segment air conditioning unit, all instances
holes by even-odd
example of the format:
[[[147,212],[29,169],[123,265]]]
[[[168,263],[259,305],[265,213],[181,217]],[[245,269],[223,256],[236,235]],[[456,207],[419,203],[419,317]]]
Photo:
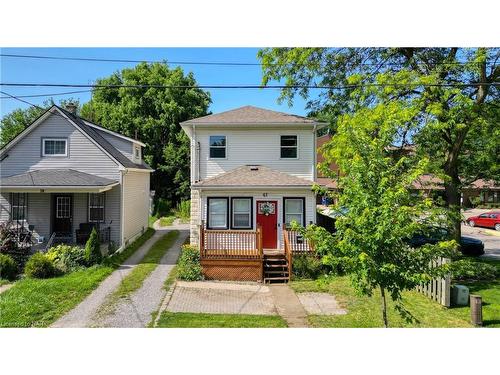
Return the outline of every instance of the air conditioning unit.
[[[451,301],[453,305],[468,305],[469,301],[469,288],[463,285],[454,285],[452,288]]]

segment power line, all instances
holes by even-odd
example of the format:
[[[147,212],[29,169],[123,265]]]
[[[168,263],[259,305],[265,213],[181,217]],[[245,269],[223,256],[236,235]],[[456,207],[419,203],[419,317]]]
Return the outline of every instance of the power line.
[[[500,82],[476,82],[472,83],[380,83],[369,83],[345,85],[340,86],[322,85],[250,85],[243,84],[229,85],[157,85],[127,84],[113,85],[91,84],[70,84],[48,83],[0,83],[0,86],[19,87],[61,87],[84,88],[100,89],[105,88],[111,89],[130,88],[138,88],[147,89],[151,88],[164,89],[302,89],[320,89],[341,90],[365,87],[457,87],[495,86],[500,86]]]
[[[167,63],[175,65],[196,65],[219,66],[274,66],[280,64],[273,63],[265,64],[261,63],[243,62],[205,61],[168,61],[167,59],[161,60],[151,60],[145,59],[141,60],[133,59],[110,59],[102,58],[80,57],[47,56],[43,55],[31,55],[9,54],[0,54],[0,57],[32,59],[46,60],[44,59],[52,60],[75,61],[98,62],[138,63]],[[433,63],[417,62],[414,63],[421,65],[457,65],[478,64],[482,64],[482,62],[451,61],[453,62],[435,62]],[[363,66],[378,66],[381,64],[374,62],[372,63],[363,63],[357,64]],[[387,62],[382,64],[388,66],[398,66],[404,64]],[[486,61],[487,65],[491,63],[491,61]]]
[[[79,90],[75,91],[72,91],[55,93],[43,94],[23,95],[19,95],[15,97],[19,98],[32,98],[41,97],[56,96],[60,96],[73,94],[82,93],[92,92],[92,90]],[[13,97],[9,96],[0,96],[0,99],[10,99]]]

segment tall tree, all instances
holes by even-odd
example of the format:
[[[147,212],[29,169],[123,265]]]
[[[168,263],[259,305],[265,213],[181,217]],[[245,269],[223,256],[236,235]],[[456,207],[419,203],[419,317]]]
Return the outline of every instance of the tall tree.
[[[112,88],[94,88],[91,100],[83,105],[82,116],[107,128],[141,140],[146,144],[144,155],[145,161],[156,171],[152,174],[151,187],[157,192],[156,196],[176,201],[189,196],[189,144],[188,139],[181,130],[179,123],[186,120],[205,115],[211,101],[208,93],[196,87],[196,81],[192,73],[185,74],[181,68],[170,69],[166,63],[141,63],[133,68],[125,69],[106,78],[97,80],[97,85],[138,85],[161,86],[187,86],[191,88],[132,88],[128,87]]]
[[[463,49],[451,48],[272,48],[260,50],[258,55],[263,62],[263,85],[273,80],[284,81],[289,87],[282,90],[280,100],[292,101],[296,94],[308,99],[308,108],[313,114],[330,120],[334,132],[339,115],[360,112],[359,101],[365,99],[352,93],[361,85],[374,88],[385,95],[370,96],[365,105],[371,106],[390,101],[401,103],[403,108],[414,110],[415,116],[399,126],[400,144],[416,143],[418,152],[432,160],[427,170],[443,179],[447,206],[455,215],[453,236],[458,240],[460,233],[460,196],[462,185],[476,178],[492,178],[500,181],[499,158],[500,138],[492,136],[498,134],[499,108],[500,50],[496,48]],[[306,87],[315,85],[327,87],[318,93]]]
[[[2,147],[8,143],[46,111],[48,108],[54,104],[54,100],[52,99],[46,100],[41,106],[31,106],[24,109],[16,109],[4,116],[0,123],[0,147]],[[59,105],[63,106],[70,101],[78,105],[79,104],[78,100],[68,99],[59,101]]]

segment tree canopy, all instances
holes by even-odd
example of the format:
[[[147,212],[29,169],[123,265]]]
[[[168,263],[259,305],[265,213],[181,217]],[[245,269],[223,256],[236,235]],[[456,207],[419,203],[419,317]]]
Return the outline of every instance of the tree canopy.
[[[435,174],[443,179],[447,206],[458,214],[460,206],[460,192],[463,185],[477,178],[494,179],[500,181],[500,152],[499,121],[500,67],[497,63],[500,57],[500,50],[496,48],[478,48],[472,49],[444,48],[267,48],[258,52],[263,65],[263,85],[275,80],[283,82],[288,86],[281,91],[280,100],[293,101],[294,96],[299,95],[308,100],[308,108],[312,114],[331,122],[331,132],[335,132],[339,119],[346,114],[354,115],[372,107],[397,103],[402,110],[411,112],[413,116],[398,124],[398,137],[394,138],[395,145],[415,144],[419,155],[430,160],[426,172]],[[460,220],[454,222],[454,235],[457,240],[460,233]],[[322,86],[322,90],[308,88],[311,86]],[[366,88],[361,92],[356,91],[361,87]]]
[[[151,189],[156,191],[156,197],[161,197],[176,201],[189,196],[189,142],[187,136],[182,132],[179,123],[186,120],[206,115],[211,100],[208,93],[198,88],[129,88],[125,87],[115,88],[97,88],[92,91],[92,99],[82,106],[81,116],[112,130],[119,132],[133,138],[137,138],[146,144],[143,154],[145,161],[156,171],[152,174]],[[124,69],[108,77],[97,80],[97,85],[140,85],[173,86],[196,86],[196,81],[192,73],[185,74],[181,68],[170,69],[166,63],[142,63],[132,68]]]

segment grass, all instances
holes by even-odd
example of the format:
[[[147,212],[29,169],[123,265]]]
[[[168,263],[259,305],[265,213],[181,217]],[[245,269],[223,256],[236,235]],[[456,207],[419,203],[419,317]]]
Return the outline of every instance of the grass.
[[[296,292],[325,292],[334,294],[340,305],[347,310],[347,314],[334,316],[310,315],[309,321],[312,327],[342,327],[346,328],[369,327],[382,327],[381,314],[381,298],[375,291],[373,297],[362,296],[357,294],[351,285],[347,276],[341,276],[328,281],[294,281],[289,284]],[[388,300],[388,318],[390,327],[470,327],[469,321],[459,314],[452,313],[451,309],[447,309],[419,293],[411,291],[403,293],[403,300],[406,308],[414,315],[418,322],[409,323],[402,319],[394,308],[392,301]]]
[[[171,226],[176,218],[175,216],[165,216],[160,218],[160,226],[164,227],[165,226]]]
[[[159,219],[159,218],[158,214],[156,214],[152,216],[149,216],[148,220],[149,224],[149,227],[152,228],[154,223]]]
[[[0,327],[47,327],[78,304],[89,294],[126,259],[154,234],[154,230],[150,229],[120,253],[115,254],[106,260],[102,265],[76,271],[56,278],[46,279],[33,279],[27,278],[17,281],[13,287],[0,295]]]
[[[116,290],[110,295],[99,309],[97,315],[101,316],[110,313],[120,299],[125,298],[129,296],[141,287],[145,279],[152,273],[159,263],[161,259],[171,246],[173,245],[179,234],[179,231],[174,230],[167,233],[154,243],[146,255],[122,281]]]
[[[254,315],[226,314],[185,313],[174,313],[165,311],[161,314],[157,327],[162,328],[280,328],[287,327],[286,323],[280,316]]]
[[[1,286],[11,283],[10,281],[4,279],[0,279],[0,286]]]

